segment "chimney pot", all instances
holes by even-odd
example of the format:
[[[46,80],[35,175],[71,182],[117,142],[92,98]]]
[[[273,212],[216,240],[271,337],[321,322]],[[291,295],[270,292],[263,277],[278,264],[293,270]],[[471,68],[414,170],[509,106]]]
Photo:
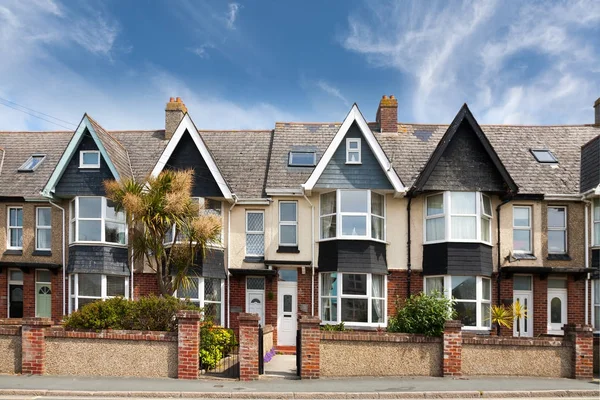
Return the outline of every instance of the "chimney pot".
[[[388,132],[397,133],[398,130],[397,125],[397,116],[398,102],[396,98],[392,95],[388,96],[387,95],[383,95],[378,108],[376,116],[376,120],[380,128],[380,132]]]
[[[171,96],[169,102],[174,102],[174,98],[172,97]]]
[[[599,98],[595,101],[594,105],[595,113],[595,125],[600,125],[600,98]]]
[[[170,96],[170,101],[166,104],[165,113],[165,139],[169,140],[173,135],[179,124],[187,111],[187,109],[185,105],[182,101],[180,97],[174,98]]]

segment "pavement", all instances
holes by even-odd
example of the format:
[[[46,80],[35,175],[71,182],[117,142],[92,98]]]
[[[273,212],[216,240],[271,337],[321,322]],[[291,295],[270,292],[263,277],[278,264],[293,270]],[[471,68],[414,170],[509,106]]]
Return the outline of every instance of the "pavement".
[[[400,398],[404,399],[449,398],[557,398],[600,398],[600,386],[598,381],[587,381],[551,378],[479,377],[471,377],[458,379],[425,377],[393,377],[298,380],[264,377],[257,381],[245,382],[230,380],[198,379],[193,381],[170,379],[80,377],[0,375],[0,399],[32,399],[41,396],[45,399],[92,398],[96,399],[103,398],[176,398],[285,399],[333,399],[360,398],[369,399]]]

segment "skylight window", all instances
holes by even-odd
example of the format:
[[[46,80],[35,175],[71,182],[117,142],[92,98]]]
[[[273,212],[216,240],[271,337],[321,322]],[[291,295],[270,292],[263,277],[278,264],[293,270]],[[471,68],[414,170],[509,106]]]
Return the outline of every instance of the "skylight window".
[[[537,150],[531,149],[530,151],[538,162],[543,163],[558,163],[558,161],[551,151],[549,150]]]
[[[18,171],[21,172],[33,172],[41,163],[45,158],[45,155],[41,154],[33,154],[24,164],[19,167]]]
[[[315,152],[297,151],[292,151],[289,153],[288,164],[290,166],[315,166],[316,162],[316,157]]]

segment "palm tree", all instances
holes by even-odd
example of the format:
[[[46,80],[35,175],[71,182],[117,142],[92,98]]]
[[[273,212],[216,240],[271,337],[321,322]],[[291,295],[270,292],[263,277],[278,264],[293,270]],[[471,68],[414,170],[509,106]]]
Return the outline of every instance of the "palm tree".
[[[193,177],[193,170],[173,171],[167,170],[143,183],[136,182],[132,179],[119,182],[113,180],[104,182],[107,197],[114,202],[117,211],[125,210],[130,231],[130,241],[135,259],[143,259],[146,265],[155,271],[161,295],[172,295],[178,287],[184,287],[194,284],[189,276],[192,268],[196,263],[196,259],[204,257],[209,243],[216,243],[220,242],[221,220],[218,216],[202,212],[203,206],[198,204],[191,196]]]

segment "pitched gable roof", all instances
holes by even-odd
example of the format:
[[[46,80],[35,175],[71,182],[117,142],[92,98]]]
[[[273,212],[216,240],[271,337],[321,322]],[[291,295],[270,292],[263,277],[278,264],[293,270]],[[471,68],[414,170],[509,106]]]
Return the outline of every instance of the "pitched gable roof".
[[[309,194],[313,189],[338,148],[341,144],[344,138],[353,124],[356,123],[383,171],[384,171],[396,194],[403,194],[405,191],[405,187],[393,167],[390,161],[381,147],[356,104],[354,104],[337,132],[331,141],[325,152],[317,164],[306,182],[302,185],[305,191]]]
[[[102,143],[112,162],[120,175],[121,179],[133,178],[133,174],[128,152],[124,146],[112,135],[109,133],[94,120],[87,113],[86,115],[98,137]]]

